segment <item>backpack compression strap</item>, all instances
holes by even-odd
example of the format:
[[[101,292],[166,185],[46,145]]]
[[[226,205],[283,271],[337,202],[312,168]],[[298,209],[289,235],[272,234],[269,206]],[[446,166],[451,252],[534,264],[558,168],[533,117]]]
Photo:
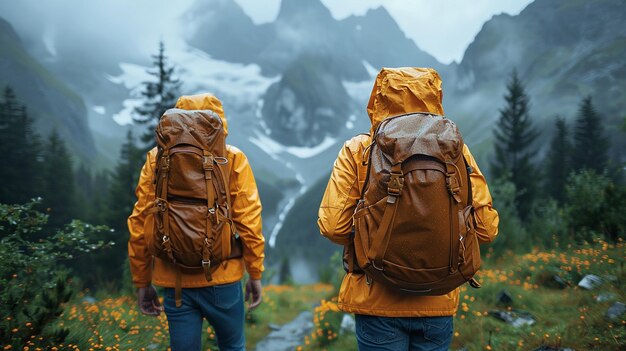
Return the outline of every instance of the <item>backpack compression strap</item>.
[[[216,223],[215,192],[212,182],[212,177],[214,158],[207,150],[203,150],[203,156],[202,160],[207,194],[207,209],[208,213],[206,217],[206,235],[202,252],[202,267],[207,281],[211,281],[212,279],[210,268],[211,268],[211,262],[210,258],[212,253],[212,246],[215,236],[212,232],[213,225],[210,222]],[[210,232],[214,235],[209,235]]]
[[[368,258],[375,269],[379,271],[383,271],[383,258],[387,248],[390,238],[389,234],[391,226],[395,218],[396,211],[398,206],[398,198],[401,194],[404,183],[404,176],[401,167],[401,163],[397,163],[391,167],[391,176],[388,185],[388,194],[384,212],[381,221],[368,252]]]
[[[218,197],[221,196],[226,198],[226,204],[223,215],[218,211],[216,211],[216,219],[219,223],[220,220],[225,220],[230,227],[230,231],[229,235],[224,235],[220,233],[216,233],[216,237],[218,234],[222,240],[222,246],[221,263],[223,267],[226,267],[231,252],[230,247],[231,235],[235,235],[235,231],[234,224],[231,217],[230,210],[230,206],[231,202],[230,197],[230,189],[227,189],[224,173],[222,166],[228,164],[228,159],[224,157],[215,157],[214,159],[216,164],[215,173],[215,178],[218,184],[218,188],[219,192]]]
[[[168,186],[170,166],[169,149],[162,155],[160,167],[161,167],[162,179],[160,179],[160,191],[159,193],[160,197],[157,197],[156,202],[162,217],[163,228],[162,229],[163,234],[162,243],[164,249],[170,260],[175,264],[176,260],[173,255],[169,234],[170,227],[169,226],[169,204],[167,200],[168,194]]]

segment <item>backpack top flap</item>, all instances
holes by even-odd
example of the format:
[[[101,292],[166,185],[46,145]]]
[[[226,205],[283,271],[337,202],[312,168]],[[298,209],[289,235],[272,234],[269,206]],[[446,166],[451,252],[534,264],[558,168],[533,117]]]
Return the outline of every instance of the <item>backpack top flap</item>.
[[[223,156],[226,148],[215,144],[221,140],[224,144],[225,134],[222,122],[219,116],[214,112],[210,110],[194,110],[170,109],[163,114],[156,129],[156,137],[158,145],[161,149],[166,150],[176,145],[186,144],[205,150],[215,150],[214,155]]]
[[[419,113],[413,113],[387,118],[378,126],[370,153],[368,165],[369,169],[367,178],[362,193],[362,197],[368,205],[375,203],[387,195],[387,187],[390,177],[390,172],[393,165],[403,163],[411,157],[418,155],[437,160],[445,168],[446,161],[457,164],[462,157],[463,139],[455,124],[450,120],[438,115]]]
[[[212,159],[210,169],[214,172],[219,173],[219,177],[210,176],[211,182],[217,181],[215,189],[218,193],[215,198],[221,206],[229,206],[226,191],[228,184],[229,167],[226,163],[225,129],[219,116],[211,110],[193,110],[169,109],[161,118],[156,130],[156,137],[158,145],[156,176],[157,190],[157,197],[182,197],[190,199],[207,199],[209,195],[207,187],[204,160],[209,155]],[[161,182],[164,169],[168,169],[167,185]]]
[[[382,122],[375,136],[376,141],[387,161],[393,164],[401,163],[413,155],[423,155],[433,157],[443,162],[454,161],[461,155],[463,147],[463,139],[458,129],[454,123],[442,116],[432,114],[412,113],[388,118]]]

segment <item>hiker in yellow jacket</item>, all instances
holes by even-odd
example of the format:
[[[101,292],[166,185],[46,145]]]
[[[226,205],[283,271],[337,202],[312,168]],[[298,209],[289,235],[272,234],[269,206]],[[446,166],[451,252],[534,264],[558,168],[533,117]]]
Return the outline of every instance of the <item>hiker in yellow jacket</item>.
[[[320,206],[318,224],[322,235],[341,246],[350,244],[354,212],[366,179],[367,167],[364,163],[364,156],[371,141],[371,136],[379,124],[386,118],[412,112],[422,112],[443,115],[441,79],[433,69],[419,68],[384,68],[379,74],[374,85],[367,108],[372,127],[369,135],[360,135],[346,141],[334,164],[333,170]],[[417,296],[395,291],[381,284],[373,283],[364,274],[346,273],[339,292],[338,306],[344,312],[355,313],[357,338],[359,350],[447,350],[453,335],[452,317],[457,310],[459,299],[459,288],[441,296]],[[468,164],[473,170],[470,176],[478,239],[480,243],[488,243],[494,239],[498,231],[498,213],[492,206],[492,200],[486,181],[468,148],[464,145],[463,154]]]
[[[212,273],[212,280],[208,282],[203,271],[196,274],[181,274],[182,306],[177,308],[174,301],[174,290],[177,272],[172,265],[158,258],[152,257],[148,251],[144,235],[148,231],[152,230],[153,218],[149,213],[155,199],[154,177],[157,148],[149,150],[136,190],[137,201],[128,220],[130,235],[128,247],[132,280],[138,291],[139,306],[143,314],[158,316],[162,310],[156,291],[152,284],[166,288],[164,302],[165,312],[168,320],[172,351],[200,350],[203,316],[214,328],[220,350],[245,350],[244,329],[244,299],[240,282],[246,269],[250,277],[245,288],[245,300],[251,299],[248,308],[253,309],[261,303],[261,276],[264,269],[264,238],[261,231],[261,205],[254,177],[248,160],[242,151],[233,146],[226,145],[227,158],[230,169],[230,191],[232,219],[243,244],[243,258],[228,260],[227,264],[220,264]],[[210,94],[180,97],[176,104],[176,108],[187,110],[211,110],[219,116],[226,131],[227,124],[220,100]]]

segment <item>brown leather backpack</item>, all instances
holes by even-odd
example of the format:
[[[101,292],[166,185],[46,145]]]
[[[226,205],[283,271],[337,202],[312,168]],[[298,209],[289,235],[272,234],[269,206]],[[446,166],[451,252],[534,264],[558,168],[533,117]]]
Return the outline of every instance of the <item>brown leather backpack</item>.
[[[467,166],[463,156],[463,140],[455,124],[444,117],[432,114],[414,113],[387,118],[378,126],[369,150],[368,172],[361,198],[354,213],[354,250],[358,267],[349,262],[352,272],[362,270],[367,276],[368,282],[376,282],[401,291],[417,295],[441,295],[449,292],[467,281],[474,287],[480,286],[472,277],[480,267],[480,255],[474,222],[470,178],[471,168]]]
[[[229,184],[230,169],[228,163],[224,128],[220,118],[214,111],[170,109],[163,114],[156,129],[156,137],[158,150],[156,159],[155,188],[156,197],[154,203],[155,225],[148,249],[153,255],[173,264],[177,271],[176,292],[178,305],[180,293],[180,273],[196,273],[203,271],[208,282],[212,280],[211,271],[229,258],[241,257],[242,253],[241,243],[231,218]]]

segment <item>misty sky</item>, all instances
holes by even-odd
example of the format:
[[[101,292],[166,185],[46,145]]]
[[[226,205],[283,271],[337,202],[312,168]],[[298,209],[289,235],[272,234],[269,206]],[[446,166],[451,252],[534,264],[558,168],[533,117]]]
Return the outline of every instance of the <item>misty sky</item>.
[[[321,0],[330,11],[336,19],[342,19],[351,15],[362,15],[369,9],[383,5],[394,18],[400,27],[408,37],[414,40],[420,48],[434,56],[440,61],[447,64],[455,60],[460,61],[466,48],[473,40],[476,34],[480,31],[482,24],[496,14],[505,13],[516,15],[528,5],[533,0],[441,0],[437,1],[429,0]],[[280,4],[280,0],[235,0],[256,23],[270,22],[276,18]],[[436,30],[431,29],[436,26]]]
[[[10,21],[25,39],[43,38],[49,47],[49,51],[54,51],[54,45],[85,45],[97,43],[101,48],[112,50],[129,50],[153,53],[159,39],[165,39],[169,46],[186,29],[179,19],[195,0],[179,0],[175,2],[166,0],[57,0],[50,2],[35,0],[0,0],[0,15]],[[445,64],[453,60],[460,61],[465,49],[481,28],[483,23],[494,15],[504,12],[514,15],[519,13],[531,0],[443,0],[439,1],[425,0],[322,0],[336,18],[341,19],[353,14],[359,15],[382,4],[396,20],[403,31],[423,49]],[[276,18],[281,0],[236,0],[255,23],[270,22]],[[60,42],[71,37],[72,43]]]

